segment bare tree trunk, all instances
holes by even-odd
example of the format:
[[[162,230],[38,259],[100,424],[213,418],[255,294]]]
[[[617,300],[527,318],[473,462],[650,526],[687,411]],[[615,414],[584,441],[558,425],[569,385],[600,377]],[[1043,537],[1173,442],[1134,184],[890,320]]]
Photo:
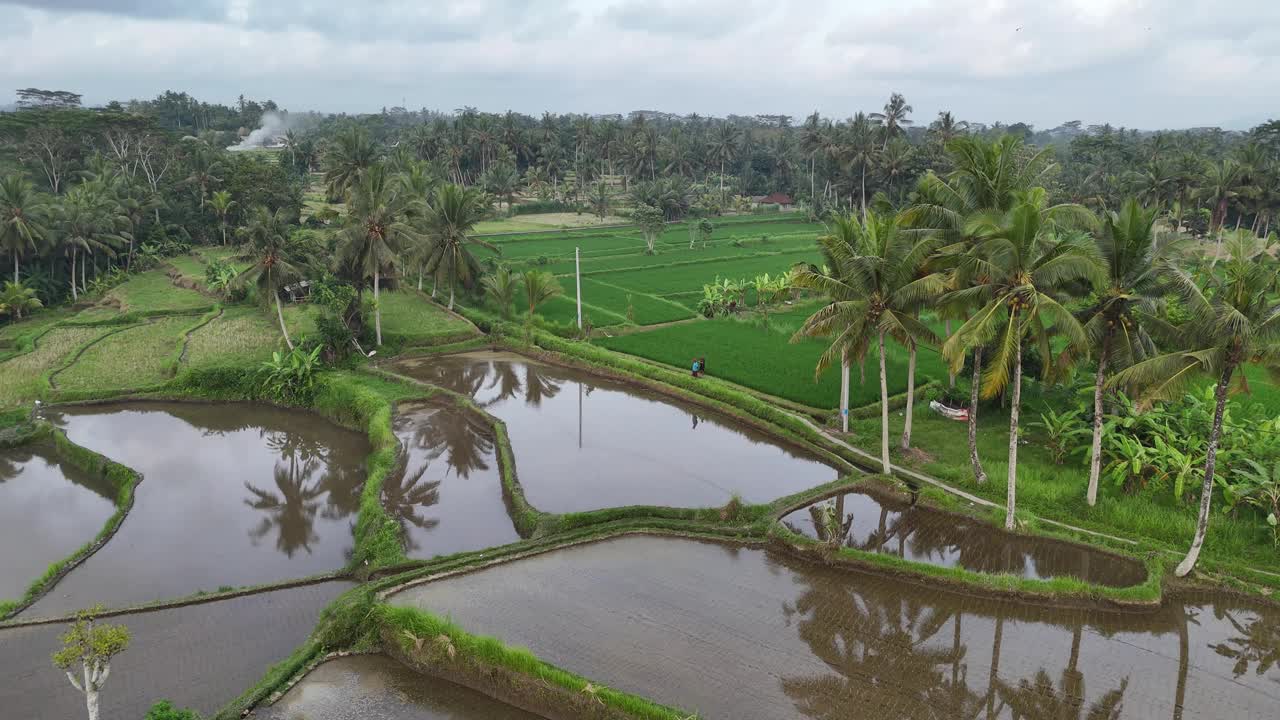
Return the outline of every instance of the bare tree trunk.
[[[901,444],[902,450],[910,449],[914,400],[914,377],[916,365],[917,349],[916,342],[912,339],[909,343],[909,353],[908,376],[906,404],[905,408],[904,429]]]
[[[1111,338],[1110,330],[1103,338],[1103,345],[1099,358],[1095,382],[1093,407],[1094,415],[1093,420],[1090,467],[1090,473],[1087,491],[1087,504],[1092,507],[1096,504],[1101,465],[1101,448],[1103,425],[1103,398],[1106,374]]]
[[[987,481],[987,476],[981,464],[976,443],[979,393],[981,384],[982,348],[978,347],[974,349],[973,364],[973,370],[971,387],[968,423],[968,441],[971,465],[977,483],[982,484]]]
[[[375,265],[373,277],[374,281],[373,287],[374,293],[375,319],[375,327],[376,345],[382,346],[381,320],[381,311],[379,302],[380,296],[380,269]]]
[[[881,331],[878,338],[880,387],[881,401],[881,418],[882,422],[881,435],[881,450],[882,472],[887,475],[891,475],[892,469],[889,452],[889,417],[884,332]]]
[[[1206,458],[1199,514],[1195,535],[1191,546],[1185,558],[1180,562],[1175,571],[1176,577],[1184,577],[1190,573],[1197,561],[1207,532],[1216,464],[1216,457],[1221,431],[1228,387],[1235,365],[1230,363],[1225,367],[1215,390],[1216,405],[1214,419],[1206,451]]]
[[[278,291],[273,291],[277,312],[279,325],[287,346],[290,350],[294,350],[294,346],[289,335],[283,316],[281,303]]]
[[[1010,408],[1010,429],[1007,492],[1005,529],[1013,530],[1015,526],[1018,437],[1022,371],[1021,342],[1021,332],[1015,329],[1015,334],[1013,387]],[[1016,311],[1011,321],[1017,323]]]

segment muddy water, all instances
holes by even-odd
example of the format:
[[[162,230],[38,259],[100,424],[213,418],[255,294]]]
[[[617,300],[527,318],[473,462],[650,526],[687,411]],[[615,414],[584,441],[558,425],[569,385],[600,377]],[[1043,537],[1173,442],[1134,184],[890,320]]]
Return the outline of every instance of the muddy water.
[[[793,531],[825,541],[838,534],[843,546],[894,555],[919,562],[986,573],[1003,573],[1038,579],[1069,576],[1108,586],[1123,587],[1142,583],[1146,578],[1145,568],[1139,563],[1082,546],[1007,533],[980,522],[917,506],[902,498],[878,497],[851,491],[786,515],[781,521]]]
[[[32,582],[42,575],[49,564],[65,558],[94,538],[114,511],[115,493],[109,482],[61,461],[50,446],[25,446],[18,448],[0,450],[0,599],[18,600]]]
[[[568,512],[638,504],[694,507],[723,505],[736,492],[748,503],[765,502],[833,480],[839,472],[819,461],[784,447],[773,440],[730,419],[652,393],[575,370],[539,364],[509,353],[472,353],[453,356],[402,360],[394,367],[398,372],[475,397],[482,406],[507,423],[521,483],[532,506],[548,512]]]
[[[1208,596],[1170,603],[1154,612],[1128,613],[1052,609],[1025,603],[1003,603],[873,574],[826,568],[772,555],[762,550],[671,538],[627,537],[568,549],[413,588],[391,598],[392,602],[423,607],[454,619],[467,629],[527,647],[544,659],[608,685],[696,711],[704,718],[810,718],[863,720],[867,718],[1275,718],[1280,695],[1280,610],[1248,601]]]
[[[397,408],[394,430],[406,455],[404,472],[391,474],[384,483],[383,503],[389,514],[398,521],[405,533],[407,551],[410,556],[427,558],[438,555],[502,545],[519,539],[504,503],[495,442],[490,429],[472,416],[452,407],[440,407],[419,403],[402,403]]]
[[[223,586],[244,586],[301,577],[342,568],[348,560],[368,449],[366,439],[311,414],[252,404],[130,403],[77,407],[47,415],[65,428],[70,439],[140,471],[145,476],[135,495],[135,504],[114,538],[22,615],[26,617],[57,615],[97,603],[115,607],[215,590]]]
[[[113,661],[111,673],[101,693],[101,718],[129,720],[142,718],[151,704],[161,699],[171,699],[177,706],[194,708],[207,717],[258,681],[271,665],[284,659],[307,638],[318,618],[319,610],[352,585],[334,582],[222,601],[116,617],[107,622],[126,625],[132,634],[130,647]],[[19,719],[85,718],[84,699],[49,661],[65,626],[52,625],[0,630],[0,717]]]
[[[341,658],[329,661],[317,667],[270,708],[260,708],[255,715],[270,720],[362,720],[372,718],[387,720],[534,720],[537,716],[499,702],[467,688],[418,674],[386,656],[374,655]]]

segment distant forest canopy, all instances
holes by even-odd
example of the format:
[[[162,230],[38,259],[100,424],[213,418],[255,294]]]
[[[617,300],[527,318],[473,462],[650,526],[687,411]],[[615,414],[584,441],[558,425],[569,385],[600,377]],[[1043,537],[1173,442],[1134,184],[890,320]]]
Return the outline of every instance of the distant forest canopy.
[[[74,91],[19,89],[15,112],[0,112],[0,180],[26,178],[49,213],[48,240],[57,244],[76,208],[111,207],[110,222],[127,229],[130,258],[140,244],[152,248],[219,241],[245,223],[256,206],[300,219],[306,188],[323,184],[328,201],[341,203],[345,189],[332,181],[382,161],[420,190],[445,182],[479,187],[489,194],[490,212],[516,212],[520,201],[539,199],[542,207],[627,215],[630,207],[653,205],[667,221],[746,208],[753,197],[784,193],[812,217],[825,218],[828,210],[857,208],[878,196],[898,208],[911,204],[918,182],[926,173],[949,173],[948,142],[963,136],[1019,138],[1021,153],[1048,153],[1055,161],[1038,181],[1056,202],[1078,202],[1096,210],[1117,208],[1127,196],[1159,208],[1171,226],[1200,235],[1237,227],[1268,236],[1280,204],[1280,120],[1272,120],[1244,133],[1211,128],[1153,132],[1071,122],[1043,131],[1024,123],[970,124],[946,111],[921,119],[902,95],[894,93],[882,106],[841,118],[765,115],[718,118],[644,111],[621,115],[485,113],[466,107],[450,113],[394,107],[366,115],[290,113],[273,102],[240,98],[234,105],[202,102],[184,92],[167,91],[153,98],[85,108]],[[30,266],[21,270],[46,298],[61,293],[72,258],[83,249],[97,273],[99,257],[114,266],[122,229],[113,228],[100,248],[85,240],[67,254],[30,251]],[[317,227],[342,221],[340,204],[310,211],[305,225]],[[4,247],[16,266],[25,250],[8,247]],[[269,148],[270,152],[232,152],[249,146]]]

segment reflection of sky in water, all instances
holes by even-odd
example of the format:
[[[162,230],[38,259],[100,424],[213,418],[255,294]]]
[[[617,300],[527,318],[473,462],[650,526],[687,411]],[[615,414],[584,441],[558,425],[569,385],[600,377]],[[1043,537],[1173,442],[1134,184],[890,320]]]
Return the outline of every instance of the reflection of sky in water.
[[[339,569],[347,562],[352,545],[351,524],[358,508],[367,444],[360,435],[341,429],[314,415],[251,404],[117,403],[48,413],[74,441],[133,468],[144,475],[131,512],[114,538],[28,612],[34,615],[76,609],[88,601],[114,605],[187,595],[194,591],[283,580]]]
[[[1147,578],[1142,564],[1073,544],[1006,533],[982,523],[921,507],[913,507],[904,499],[877,499],[865,493],[847,493],[837,498],[828,499],[788,514],[782,520],[788,527],[809,537],[827,539],[827,531],[818,518],[827,510],[831,517],[842,514],[843,546],[891,554],[921,562],[947,567],[959,566],[976,572],[1007,573],[1037,579],[1068,575],[1107,585],[1124,586],[1139,584]]]
[[[612,687],[665,701],[704,717],[743,720],[795,717],[850,720],[916,718],[1274,718],[1280,694],[1280,609],[1238,598],[1202,596],[1143,611],[1057,609],[1023,601],[1006,602],[877,574],[833,569],[748,548],[670,538],[630,537],[573,547],[412,588],[389,599],[392,603],[427,607],[477,633],[495,635],[530,650],[547,661]],[[1244,648],[1245,662],[1219,652],[1224,647]]]
[[[732,420],[644,391],[574,370],[532,363],[517,356],[483,353],[399,362],[400,372],[471,395],[484,407],[507,424],[516,458],[517,471],[531,505],[552,513],[636,504],[687,506],[724,505],[736,491],[746,502],[764,502],[835,479],[838,473],[822,463],[799,454],[758,433],[737,426]]]
[[[95,537],[114,510],[114,494],[110,485],[94,478],[72,466],[60,463],[51,449],[12,448],[0,450],[0,599],[12,600],[21,597],[32,582],[41,576],[49,564],[67,557]]]

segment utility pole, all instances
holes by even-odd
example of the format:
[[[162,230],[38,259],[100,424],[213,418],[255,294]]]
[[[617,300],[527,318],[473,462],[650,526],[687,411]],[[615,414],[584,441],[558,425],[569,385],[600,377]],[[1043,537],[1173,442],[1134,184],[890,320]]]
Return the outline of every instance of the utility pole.
[[[575,276],[577,299],[577,328],[581,331],[583,326],[582,317],[581,287],[580,274],[580,248],[575,247]]]

